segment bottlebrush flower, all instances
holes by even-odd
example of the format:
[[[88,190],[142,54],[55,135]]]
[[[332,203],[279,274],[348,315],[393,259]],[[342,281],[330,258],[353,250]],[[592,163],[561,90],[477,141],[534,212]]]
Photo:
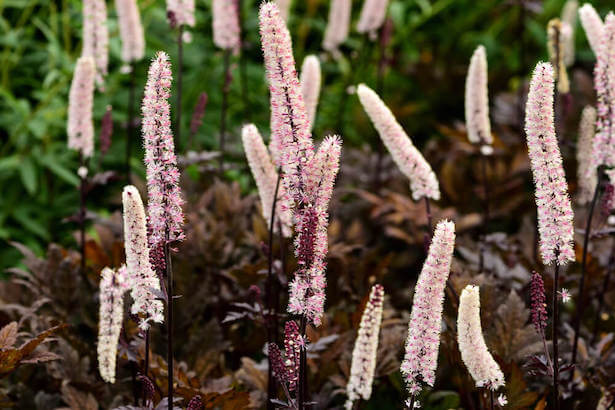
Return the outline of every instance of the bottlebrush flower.
[[[572,30],[567,24],[563,24],[557,17],[549,21],[547,28],[548,48],[550,59],[552,66],[556,68],[554,77],[557,82],[557,87],[559,92],[564,94],[569,92],[569,82],[565,62],[564,64],[565,54],[564,44],[572,36]]]
[[[540,249],[543,263],[548,264],[554,261],[561,265],[574,260],[575,256],[573,248],[573,215],[568,192],[568,188],[562,164],[562,160],[554,127],[553,100],[554,87],[553,69],[551,65],[547,63],[539,62],[536,67],[531,80],[526,108],[525,127],[530,161],[534,179],[538,218],[538,226],[540,237]]]
[[[453,222],[444,220],[438,223],[429,249],[428,256],[424,264],[415,287],[414,298],[405,349],[405,356],[400,368],[410,394],[417,395],[422,389],[421,383],[425,383],[430,386],[434,385],[440,339],[441,320],[446,282],[449,276],[455,240],[455,227]]]
[[[143,28],[141,22],[138,6],[136,0],[115,0],[120,35],[122,46],[122,61],[127,64],[141,60],[144,56],[145,48],[145,41]]]
[[[385,145],[402,173],[410,179],[410,187],[413,199],[418,200],[424,197],[440,200],[440,193],[438,181],[430,166],[401,127],[390,110],[375,92],[365,85],[360,83],[357,93],[364,109],[370,118]]]
[[[242,132],[242,140],[247,159],[258,189],[262,205],[263,216],[270,229],[272,210],[278,176],[266,147],[258,130],[254,124],[250,124],[243,127]],[[282,233],[284,237],[289,237],[291,233],[292,216],[289,209],[286,196],[284,191],[284,187],[280,184],[278,191],[278,198],[276,202],[276,217],[281,221],[282,227]],[[277,224],[272,228],[277,231]]]
[[[124,243],[126,255],[127,271],[132,283],[131,296],[134,302],[130,311],[134,314],[141,314],[145,317],[140,320],[139,327],[145,330],[149,327],[149,321],[162,323],[164,319],[162,302],[157,297],[152,290],[159,291],[160,287],[159,280],[152,268],[150,261],[145,212],[141,198],[136,187],[129,185],[124,188],[122,196],[124,212]]]
[[[339,46],[344,43],[348,36],[351,13],[351,0],[332,0],[329,11],[328,21],[324,36],[323,44],[323,48],[328,51],[331,52],[338,50]]]
[[[591,4],[585,3],[579,10],[579,17],[589,43],[596,57],[598,56],[601,43],[604,31],[604,24],[599,15]]]
[[[107,267],[103,269],[101,274],[100,289],[99,328],[97,350],[98,355],[99,371],[103,380],[109,383],[114,383],[115,381],[117,346],[122,325],[123,313],[123,296],[125,292],[130,286],[126,272],[126,267],[123,266],[116,271]]]
[[[165,52],[158,52],[149,69],[144,95],[142,109],[142,131],[145,149],[145,163],[147,167],[148,205],[148,214],[151,231],[149,242],[152,247],[162,243],[183,240],[184,236],[183,229],[184,218],[182,208],[183,203],[179,186],[179,173],[174,148],[173,136],[171,131],[170,108],[168,101],[172,78],[170,63]]]
[[[357,24],[357,31],[360,33],[369,33],[372,38],[375,37],[377,30],[381,27],[385,20],[388,6],[388,0],[365,0],[362,7],[358,23]]]
[[[289,380],[287,369],[282,356],[282,353],[276,343],[270,343],[267,345],[268,351],[269,363],[272,368],[272,371],[275,377],[281,385],[282,384],[287,385]]]
[[[285,22],[288,21],[288,16],[289,18],[291,4],[292,0],[275,0],[276,6],[277,4],[279,11],[280,9],[280,15]]]
[[[212,4],[213,26],[213,40],[215,45],[221,49],[238,51],[240,47],[240,31],[238,13],[238,3],[234,0],[213,0]]]
[[[177,26],[186,25],[192,27],[195,25],[195,18],[194,14],[195,8],[195,4],[194,0],[166,0],[167,11],[167,15],[172,22],[172,26]]]
[[[307,55],[304,60],[301,69],[301,76],[300,81],[302,94],[304,101],[311,130],[313,129],[316,116],[317,108],[321,86],[321,72],[320,63],[318,57],[314,55]]]
[[[95,73],[95,65],[94,60],[90,57],[80,57],[77,61],[73,77],[69,94],[67,135],[68,133],[68,147],[79,151],[84,157],[88,157],[92,156],[94,147],[94,129],[92,115],[94,85]]]
[[[352,354],[351,371],[349,380],[347,386],[347,393],[348,399],[345,405],[346,409],[352,409],[353,401],[361,398],[367,401],[370,397],[372,392],[372,386],[376,364],[380,328],[382,319],[384,292],[382,285],[377,284],[372,287],[368,301],[362,315],[360,325]]]
[[[480,319],[480,305],[479,290],[478,286],[469,285],[464,288],[460,297],[457,325],[458,335],[458,344],[462,359],[475,382],[477,387],[483,387],[495,390],[504,385],[504,376],[499,366],[489,352],[483,337]]]
[[[104,78],[108,72],[108,36],[107,19],[106,0],[84,0],[83,5],[83,44],[82,55],[94,58],[96,69],[96,82],[100,90],[104,90]]]
[[[468,133],[468,138],[472,144],[484,145],[491,146],[493,142],[490,125],[489,115],[488,84],[487,62],[485,49],[482,45],[477,47],[472,56],[466,79],[465,88],[465,111],[466,125]]]
[[[586,204],[592,199],[597,181],[597,174],[592,167],[592,150],[595,133],[596,111],[593,107],[588,105],[583,110],[581,117],[579,128],[579,136],[577,146],[577,161],[578,165],[577,174],[577,179],[579,187],[579,194],[577,200],[578,204]]]
[[[570,27],[571,31],[569,36],[565,37],[563,46],[564,50],[564,61],[566,66],[569,67],[574,63],[575,53],[575,31],[577,20],[578,4],[578,0],[567,0],[562,9],[561,18],[562,23]]]
[[[531,279],[530,295],[531,303],[531,320],[537,332],[541,333],[545,330],[547,323],[546,298],[545,294],[544,283],[540,274],[536,272],[534,272]]]
[[[286,321],[285,328],[285,338],[284,342],[285,346],[285,354],[286,358],[285,363],[287,371],[288,383],[289,392],[295,390],[299,379],[300,357],[301,349],[305,347],[305,342],[299,331],[299,328],[297,324],[294,320]]]

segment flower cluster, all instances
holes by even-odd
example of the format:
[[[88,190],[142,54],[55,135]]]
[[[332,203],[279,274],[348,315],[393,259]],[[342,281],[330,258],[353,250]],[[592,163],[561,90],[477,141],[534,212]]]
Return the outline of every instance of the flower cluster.
[[[96,82],[100,90],[104,90],[104,78],[108,72],[108,36],[107,19],[106,0],[84,0],[83,5],[83,43],[82,56],[88,56],[94,59],[96,67]]]
[[[273,204],[276,186],[278,182],[278,175],[261,136],[254,124],[248,124],[243,127],[242,132],[242,139],[245,153],[251,170],[257,186],[262,205],[263,216],[270,229]],[[283,237],[290,237],[292,224],[292,216],[289,208],[287,204],[287,199],[284,191],[284,187],[280,185],[278,188],[278,197],[276,203],[276,215],[281,223]],[[277,223],[273,228],[277,231]]]
[[[373,39],[377,31],[385,21],[388,5],[388,0],[365,0],[362,7],[356,28],[358,33],[368,33]]]
[[[68,133],[68,147],[79,151],[84,157],[88,157],[92,156],[94,148],[94,129],[92,115],[95,72],[95,64],[93,58],[85,56],[78,59],[72,81],[69,94],[67,135]]]
[[[184,218],[182,208],[183,201],[181,197],[179,185],[179,173],[174,148],[173,136],[171,131],[170,108],[168,101],[172,77],[168,56],[163,52],[158,52],[149,69],[144,95],[142,109],[142,131],[145,149],[145,163],[147,167],[148,209],[149,224],[151,231],[149,242],[152,247],[160,243],[166,243],[184,239],[183,226]]]
[[[269,362],[272,367],[274,375],[279,382],[285,385],[291,393],[296,389],[299,377],[300,357],[301,349],[304,345],[303,339],[299,332],[299,327],[295,321],[291,320],[285,323],[285,352],[284,354],[274,342],[267,345],[268,350]]]
[[[483,146],[491,146],[493,142],[489,117],[488,83],[487,62],[485,49],[482,45],[477,47],[472,56],[466,79],[465,88],[465,115],[468,138],[471,143]]]
[[[140,314],[144,316],[141,320],[139,326],[144,330],[149,327],[149,321],[160,323],[164,321],[162,302],[157,297],[153,291],[160,291],[160,282],[152,268],[150,260],[145,212],[141,198],[136,187],[129,185],[124,188],[122,196],[124,212],[124,242],[128,275],[130,276],[132,285],[131,292],[133,303],[131,310],[132,314]]]
[[[438,181],[431,167],[412,142],[395,118],[393,114],[376,93],[364,84],[359,84],[357,91],[361,104],[379,133],[380,137],[403,174],[409,177],[413,200],[418,200],[424,197],[440,200],[440,193]]]
[[[140,14],[136,0],[115,0],[120,35],[122,46],[122,61],[127,64],[141,60],[144,56],[145,50],[145,41],[143,27],[141,23]]]
[[[553,69],[550,64],[541,62],[536,67],[532,76],[526,107],[525,128],[530,161],[535,185],[535,197],[537,205],[538,219],[538,226],[540,237],[540,249],[543,263],[548,264],[554,261],[559,264],[564,264],[575,259],[575,255],[573,247],[573,215],[562,160],[554,127],[553,99],[554,87]]]
[[[304,101],[308,119],[311,131],[313,129],[321,87],[321,72],[320,63],[318,57],[314,55],[307,55],[304,60],[301,69],[301,74],[300,81],[302,94]]]
[[[347,393],[348,399],[345,405],[347,410],[351,409],[354,401],[360,398],[367,400],[371,397],[372,385],[376,363],[380,329],[382,318],[383,308],[384,290],[381,285],[377,284],[372,287],[368,301],[362,315],[360,325],[352,354],[352,358],[350,376],[347,386]]]
[[[238,51],[240,47],[240,31],[238,13],[238,3],[234,0],[213,0],[212,5],[213,27],[213,40],[215,45],[221,49]]]
[[[116,271],[107,267],[103,269],[101,274],[100,289],[99,328],[97,351],[98,355],[99,369],[100,374],[103,380],[109,383],[114,383],[115,379],[117,346],[122,325],[123,313],[123,296],[130,286],[125,266],[123,266]]]
[[[531,320],[537,332],[542,333],[547,325],[546,299],[543,279],[539,273],[535,272],[532,275],[530,288],[531,310]]]
[[[579,10],[578,12],[580,20],[591,48],[593,51],[595,56],[599,56],[600,45],[604,31],[604,24],[599,15],[591,4],[585,3]]]
[[[344,43],[348,35],[351,15],[351,0],[332,0],[329,10],[328,21],[324,36],[323,45],[323,49],[332,52],[337,51],[340,45]]]
[[[556,67],[554,77],[557,83],[557,88],[560,93],[564,94],[569,92],[569,81],[565,63],[565,49],[564,45],[572,39],[572,28],[565,23],[563,23],[557,18],[555,18],[550,20],[547,26],[548,49],[551,63],[553,67]]]
[[[577,146],[577,161],[578,165],[577,174],[577,179],[579,187],[578,203],[582,205],[588,203],[593,196],[597,181],[597,173],[592,167],[592,158],[593,142],[595,134],[595,126],[597,115],[596,111],[593,107],[588,105],[583,110],[581,117],[579,128],[579,136]]]
[[[440,221],[436,227],[432,241],[429,248],[428,256],[416,284],[412,309],[405,349],[405,355],[400,369],[411,395],[417,395],[422,389],[421,382],[432,386],[434,385],[440,339],[441,323],[445,287],[450,271],[455,239],[455,227],[452,221]]]
[[[195,25],[195,0],[166,0],[167,11],[167,15],[172,22],[172,26],[177,26],[186,25],[192,27]]]
[[[468,370],[475,381],[477,387],[483,387],[495,390],[504,385],[504,376],[499,366],[488,350],[483,337],[480,319],[480,306],[479,289],[477,286],[469,285],[464,288],[460,297],[457,325],[458,337],[458,344],[462,359]]]

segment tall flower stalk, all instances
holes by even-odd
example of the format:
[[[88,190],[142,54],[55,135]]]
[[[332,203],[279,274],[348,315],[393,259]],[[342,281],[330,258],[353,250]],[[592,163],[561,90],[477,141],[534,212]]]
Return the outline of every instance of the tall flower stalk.
[[[544,286],[544,282],[540,274],[535,271],[532,275],[530,287],[531,311],[531,321],[541,338],[543,343],[543,347],[548,366],[548,369],[551,375],[553,372],[553,366],[547,346],[545,334],[547,323],[546,298]]]
[[[339,48],[346,40],[348,36],[351,14],[351,8],[352,4],[351,0],[332,0],[330,6],[327,26],[325,32],[322,46],[324,50],[331,52],[335,57],[339,52]]]
[[[400,368],[410,396],[410,410],[414,407],[416,397],[422,389],[423,384],[434,386],[440,340],[441,324],[445,287],[449,275],[455,240],[455,227],[452,221],[440,221],[436,227],[434,235],[430,245],[428,255],[416,284],[412,309],[405,349],[405,355]]]
[[[585,3],[578,11],[580,21],[584,30],[590,46],[596,57],[598,56],[602,37],[604,32],[604,24],[598,13],[591,4]]]
[[[359,20],[356,27],[357,32],[364,34],[368,34],[372,39],[376,39],[376,34],[385,21],[388,5],[388,0],[364,0],[364,2],[360,14]]]
[[[142,131],[145,149],[145,158],[148,194],[148,213],[150,233],[148,238],[150,249],[163,249],[164,255],[162,259],[167,281],[166,293],[167,297],[167,354],[168,376],[168,407],[172,409],[173,397],[173,275],[170,250],[171,243],[183,240],[184,236],[183,229],[184,218],[182,208],[183,203],[179,186],[179,177],[171,128],[169,99],[172,76],[170,63],[167,55],[163,52],[158,52],[149,69],[142,107]]]
[[[577,174],[577,178],[579,189],[577,200],[579,204],[584,205],[591,201],[596,187],[597,179],[597,173],[589,171],[592,164],[592,150],[595,133],[595,127],[597,115],[595,108],[591,106],[586,106],[583,110],[581,117],[579,128],[579,137],[577,145],[577,154],[576,156],[578,165]]]
[[[108,72],[108,36],[107,19],[106,0],[85,0],[83,3],[83,44],[82,55],[94,58],[96,69],[96,83],[100,91],[104,91],[104,79]]]
[[[525,126],[530,162],[534,180],[538,219],[538,229],[540,237],[540,251],[543,262],[547,265],[554,263],[554,281],[552,298],[553,312],[553,324],[552,328],[554,369],[553,376],[554,398],[554,408],[559,409],[559,394],[558,305],[559,267],[575,259],[573,244],[573,215],[559,147],[555,133],[553,108],[554,80],[553,67],[547,63],[539,62],[532,75],[526,108]]]
[[[314,55],[307,55],[304,60],[301,69],[301,75],[300,80],[302,93],[307,112],[308,119],[311,131],[314,127],[321,86],[321,72],[320,63],[318,57]]]

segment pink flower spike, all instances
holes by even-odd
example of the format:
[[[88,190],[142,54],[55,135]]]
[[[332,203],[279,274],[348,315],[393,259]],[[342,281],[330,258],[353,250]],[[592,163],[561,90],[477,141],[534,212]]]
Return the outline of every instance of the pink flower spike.
[[[595,127],[597,115],[596,111],[593,107],[588,105],[583,110],[581,117],[579,128],[579,136],[577,144],[577,161],[578,167],[577,172],[578,194],[577,202],[582,205],[588,203],[593,197],[597,181],[597,172],[593,168],[592,157],[593,145],[595,134]]]
[[[173,23],[178,26],[182,25],[186,25],[192,27],[195,25],[195,18],[194,14],[195,10],[195,0],[166,0],[167,10],[167,16],[172,16]]]
[[[580,20],[591,48],[593,51],[595,56],[598,57],[600,50],[600,43],[601,43],[604,31],[604,24],[599,15],[591,4],[585,3],[578,11]]]
[[[290,12],[291,4],[292,0],[274,0],[277,6],[280,11],[280,15],[284,21],[285,23],[286,21],[287,23]]]
[[[351,13],[352,0],[332,0],[330,6],[327,25],[322,46],[326,50],[330,52],[338,52],[339,46],[345,42],[348,36]]]
[[[304,100],[311,132],[313,130],[314,126],[321,87],[321,71],[320,62],[317,56],[313,55],[307,55],[304,60],[301,69],[301,77],[300,79],[302,94]]]
[[[80,57],[77,61],[69,93],[68,116],[67,135],[68,133],[68,147],[79,151],[84,157],[88,157],[92,156],[94,148],[94,129],[92,115],[95,72],[95,64],[92,57]]]
[[[145,151],[145,158],[148,193],[148,214],[150,231],[149,242],[151,247],[170,242],[183,240],[184,236],[183,229],[184,217],[182,209],[183,202],[179,186],[179,173],[174,148],[173,136],[171,131],[170,108],[168,101],[172,78],[171,67],[167,55],[163,52],[158,52],[149,69],[148,78],[145,88],[142,109],[142,129]]]
[[[238,13],[238,2],[235,0],[213,0],[212,5],[213,27],[213,40],[215,45],[219,48],[226,50],[232,50],[237,53],[240,48],[240,31]]]
[[[482,45],[477,47],[472,56],[466,79],[465,88],[465,115],[468,138],[471,143],[483,146],[491,146],[493,142],[489,117],[488,82],[487,62],[485,49]]]
[[[573,215],[558,142],[555,134],[553,106],[554,84],[553,68],[550,64],[541,62],[537,64],[531,80],[526,108],[525,127],[529,155],[535,186],[535,194],[538,216],[538,228],[540,236],[540,249],[543,262],[548,265],[553,262],[563,265],[576,259],[573,247]]]
[[[106,0],[84,0],[83,5],[83,43],[82,56],[87,56],[91,57],[95,60],[96,70],[96,82],[99,90],[104,91],[104,78],[108,72],[108,38],[107,17]]]
[[[375,39],[377,30],[381,27],[385,20],[388,6],[388,0],[364,0],[356,30],[360,33],[368,33],[372,39]]]
[[[358,96],[362,105],[378,132],[382,141],[387,148],[401,172],[409,178],[413,199],[418,200],[424,197],[440,200],[440,193],[438,181],[429,164],[415,146],[395,118],[393,114],[376,93],[364,84],[359,84],[357,91]]]
[[[122,61],[127,64],[141,60],[144,56],[145,50],[145,41],[143,28],[140,17],[139,9],[136,0],[115,0],[115,4],[118,17],[118,22],[122,47]]]
[[[449,275],[455,241],[455,226],[453,222],[444,220],[438,223],[429,250],[428,255],[416,284],[411,315],[405,349],[405,356],[400,368],[410,394],[416,396],[422,389],[422,383],[434,386],[440,340],[442,313],[445,287]]]

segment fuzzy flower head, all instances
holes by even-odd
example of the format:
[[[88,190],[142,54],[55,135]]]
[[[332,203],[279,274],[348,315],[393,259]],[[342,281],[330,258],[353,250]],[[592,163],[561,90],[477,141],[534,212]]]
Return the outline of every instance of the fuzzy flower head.
[[[543,279],[539,273],[534,272],[531,279],[530,293],[531,305],[531,320],[537,332],[541,333],[545,330],[547,323],[546,299]]]
[[[318,57],[314,55],[307,55],[304,60],[301,69],[301,76],[300,81],[302,94],[304,101],[310,126],[310,131],[313,129],[316,116],[317,109],[321,87],[321,69]]]
[[[595,56],[598,56],[600,49],[600,43],[601,43],[604,31],[604,24],[598,13],[591,4],[585,3],[579,10],[578,12],[581,23],[591,48]]]
[[[564,94],[569,92],[569,81],[566,69],[565,60],[565,44],[572,36],[572,28],[566,23],[562,23],[557,17],[549,21],[547,28],[548,48],[550,59],[552,66],[557,68],[554,74],[554,77],[557,83],[557,88],[560,93]]]
[[[120,35],[122,46],[122,61],[127,64],[141,60],[144,56],[145,50],[145,42],[143,26],[142,25],[138,5],[136,0],[115,0]]]
[[[472,56],[466,79],[465,88],[465,111],[466,125],[468,133],[468,138],[472,144],[483,145],[491,145],[493,142],[489,117],[488,83],[487,62],[485,49],[482,45],[477,47]]]
[[[382,140],[402,173],[410,179],[410,187],[413,199],[418,200],[424,197],[439,200],[440,196],[439,183],[433,171],[428,163],[412,142],[395,118],[393,114],[376,93],[364,84],[359,84],[357,91],[360,102],[377,130]]]
[[[575,259],[575,255],[573,247],[573,215],[562,160],[554,127],[553,100],[554,86],[553,69],[550,64],[540,62],[536,67],[532,76],[526,107],[525,128],[530,161],[534,180],[538,217],[538,226],[540,237],[540,249],[543,263],[548,264],[555,262],[562,265]]]
[[[405,355],[400,369],[410,394],[415,396],[422,390],[422,383],[434,386],[440,340],[441,320],[446,282],[449,276],[455,240],[455,228],[454,223],[446,220],[438,223],[429,250],[428,255],[416,284],[412,309],[405,349]]]
[[[92,156],[94,148],[94,129],[92,115],[95,72],[95,64],[92,57],[80,57],[77,61],[69,93],[68,116],[67,135],[68,133],[68,147],[79,151],[84,157],[88,157]]]
[[[482,332],[480,317],[480,307],[479,288],[476,286],[469,285],[464,288],[460,297],[457,326],[459,350],[463,361],[474,380],[477,387],[483,387],[495,390],[504,385],[504,376],[498,364],[493,358],[487,348]]]
[[[228,50],[238,51],[240,47],[240,32],[238,12],[238,2],[234,0],[213,0],[212,4],[213,26],[213,40],[215,45],[221,49]]]
[[[144,95],[142,109],[142,132],[145,150],[145,162],[147,169],[148,205],[148,214],[151,231],[149,242],[152,247],[158,244],[182,240],[184,236],[183,229],[184,218],[182,208],[183,202],[179,186],[179,173],[174,148],[174,142],[171,128],[169,99],[172,76],[170,64],[168,57],[164,52],[158,52],[149,69]]]
[[[244,125],[242,132],[242,139],[245,153],[251,170],[256,183],[261,201],[263,216],[270,229],[272,211],[278,175],[261,136],[254,124]],[[276,203],[276,221],[279,220],[282,226],[282,233],[284,237],[290,237],[291,233],[292,216],[287,202],[288,200],[283,186],[278,186],[278,197]],[[275,221],[274,230],[277,231],[278,227]]]
[[[326,51],[333,52],[337,51],[340,45],[344,43],[348,36],[350,22],[352,1],[350,0],[332,0],[330,6],[327,25],[323,42],[323,47]]]
[[[368,33],[372,39],[374,39],[377,31],[384,23],[386,17],[388,5],[388,0],[364,0],[364,2],[360,14],[359,20],[356,28],[358,33]]]
[[[122,327],[123,311],[123,295],[130,287],[126,267],[122,266],[118,271],[105,267],[101,272],[100,290],[99,327],[97,350],[98,355],[99,371],[103,380],[109,383],[114,383],[115,379],[117,348],[120,332]]]
[[[372,390],[372,386],[376,364],[380,328],[382,319],[384,292],[382,285],[377,284],[372,287],[368,301],[362,315],[360,325],[352,354],[351,371],[349,380],[347,386],[347,393],[348,399],[345,406],[348,410],[352,408],[353,401],[360,399],[369,400]]]
[[[82,56],[88,56],[94,58],[96,69],[96,83],[100,90],[104,90],[104,78],[108,72],[108,36],[107,19],[106,0],[84,0],[83,5],[83,43]]]
[[[134,314],[141,314],[142,318],[139,326],[143,329],[148,329],[150,320],[161,324],[164,320],[162,303],[152,290],[159,291],[160,287],[159,280],[152,268],[150,261],[145,211],[140,195],[136,187],[129,185],[124,188],[122,197],[124,212],[124,243],[126,255],[127,271],[132,283],[131,296],[134,302],[130,311]]]
[[[195,10],[195,0],[166,0],[167,10],[167,15],[170,21],[172,26],[177,26],[186,25],[192,27],[195,25],[195,18],[194,14]]]
[[[577,145],[577,152],[576,154],[578,166],[577,173],[577,180],[579,191],[577,202],[582,205],[588,203],[593,197],[597,181],[597,174],[592,167],[592,154],[595,131],[595,126],[597,115],[596,111],[593,107],[588,105],[583,110],[581,117],[579,128],[579,137]]]

